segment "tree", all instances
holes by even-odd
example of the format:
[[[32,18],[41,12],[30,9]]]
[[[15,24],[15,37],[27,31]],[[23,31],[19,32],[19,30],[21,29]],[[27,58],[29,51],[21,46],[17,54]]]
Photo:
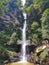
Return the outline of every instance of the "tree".
[[[30,6],[33,2],[33,0],[26,0],[26,5],[24,6]]]
[[[30,27],[28,26],[27,34],[28,38],[28,40],[29,38],[32,44],[33,42],[37,44],[40,43],[39,40],[41,41],[41,29],[38,22],[34,21],[33,21],[31,25],[30,23]]]
[[[4,10],[2,9],[4,8],[3,1],[0,1],[0,15],[3,14]]]
[[[33,2],[34,6],[33,4],[34,8],[38,9],[36,8],[38,8],[40,12],[41,12],[48,7],[49,7],[48,2],[49,4],[49,0],[33,0]]]
[[[0,31],[0,45],[4,46],[5,43],[7,43],[7,41],[10,37],[11,36],[3,31]]]
[[[7,12],[8,10],[7,6],[10,1],[11,0],[0,0],[0,15],[4,14],[6,10]]]
[[[21,0],[17,0],[15,3],[18,7],[19,9],[21,6]]]
[[[49,40],[49,30],[48,32],[49,28],[49,8],[47,9],[43,12],[41,20],[42,32],[42,37],[44,38],[48,38]]]

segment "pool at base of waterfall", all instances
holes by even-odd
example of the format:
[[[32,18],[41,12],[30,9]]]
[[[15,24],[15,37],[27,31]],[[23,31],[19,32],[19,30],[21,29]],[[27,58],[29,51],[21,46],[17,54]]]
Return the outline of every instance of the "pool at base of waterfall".
[[[14,62],[6,64],[4,65],[35,65],[32,63],[24,61],[19,61],[21,62]]]

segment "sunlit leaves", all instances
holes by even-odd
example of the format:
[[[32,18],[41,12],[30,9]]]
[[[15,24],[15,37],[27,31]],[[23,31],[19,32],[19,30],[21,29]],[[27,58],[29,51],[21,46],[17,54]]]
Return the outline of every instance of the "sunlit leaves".
[[[33,0],[34,6],[36,8],[40,8],[46,6],[44,5],[49,6],[45,4],[48,4],[49,0]]]
[[[45,49],[40,55],[40,57],[43,61],[45,59],[48,53],[47,49]]]
[[[9,9],[7,7],[6,9],[4,3],[8,3],[7,4],[11,1],[9,0],[0,0],[0,15],[5,13],[5,10]]]
[[[19,7],[21,6],[21,0],[18,0],[18,1],[14,3]]]
[[[6,3],[9,3],[11,1],[9,0],[5,0]]]
[[[44,24],[45,21],[47,25],[48,24],[49,18],[49,8],[47,9],[43,12],[42,17],[41,19]]]
[[[25,10],[29,15],[32,8],[33,10],[33,5],[29,5],[31,6],[25,7]]]
[[[44,38],[49,38],[49,31],[48,33],[49,27],[49,8],[47,9],[43,12],[41,20],[42,22],[41,27],[42,25],[42,33]]]
[[[39,25],[38,22],[34,21],[33,22],[31,26],[32,29],[34,29],[38,28]]]
[[[43,4],[43,0],[33,0],[34,6],[36,8],[38,8],[42,6]]]

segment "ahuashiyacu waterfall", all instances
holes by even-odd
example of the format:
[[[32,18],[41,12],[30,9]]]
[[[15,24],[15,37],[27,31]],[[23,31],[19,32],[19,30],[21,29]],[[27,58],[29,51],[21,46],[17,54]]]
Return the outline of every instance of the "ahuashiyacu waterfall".
[[[26,19],[27,17],[26,12],[23,11],[24,21],[24,26],[22,30],[22,43],[23,41],[21,51],[21,56],[20,61],[27,61],[26,52]],[[22,10],[23,10],[26,0],[21,0],[21,2]]]

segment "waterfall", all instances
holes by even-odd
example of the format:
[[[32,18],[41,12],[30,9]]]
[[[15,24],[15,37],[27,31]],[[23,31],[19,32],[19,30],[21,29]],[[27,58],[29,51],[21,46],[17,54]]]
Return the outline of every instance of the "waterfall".
[[[22,61],[26,61],[27,60],[26,55],[26,13],[24,11],[23,15],[25,20],[24,22],[24,26],[22,32],[22,42],[23,40],[22,47]]]
[[[26,2],[26,0],[21,0],[21,4],[23,8],[24,7]]]
[[[20,61],[27,61],[26,52],[26,22],[27,16],[26,12],[23,11],[24,21],[24,25],[22,31],[22,42],[23,40],[21,51],[21,56]],[[26,0],[21,0],[22,9],[23,9],[26,2]]]

